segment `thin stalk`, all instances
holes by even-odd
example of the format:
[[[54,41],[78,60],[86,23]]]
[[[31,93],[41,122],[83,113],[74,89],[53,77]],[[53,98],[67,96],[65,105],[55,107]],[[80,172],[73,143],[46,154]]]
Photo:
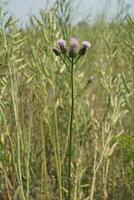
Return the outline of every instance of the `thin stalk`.
[[[5,48],[6,52],[6,65],[8,68],[10,77],[11,85],[11,93],[13,105],[14,110],[15,120],[17,132],[17,164],[16,164],[14,159],[14,162],[15,166],[15,170],[17,170],[17,174],[18,182],[20,186],[21,196],[22,200],[25,200],[25,195],[23,185],[22,177],[21,162],[21,135],[22,137],[20,125],[19,123],[18,110],[16,103],[17,99],[17,97],[15,87],[16,87],[16,83],[13,78],[12,75],[12,73],[10,59],[8,47],[7,40],[5,35],[4,30],[2,30],[2,34],[4,41]]]
[[[32,129],[31,131],[32,127],[32,121],[33,115],[30,120],[30,124],[28,134],[28,139],[27,150],[27,154],[26,169],[26,200],[29,200],[30,188],[30,169],[29,171],[30,167],[30,159],[31,145],[31,133]]]
[[[59,138],[59,134],[58,121],[56,106],[55,101],[54,103],[54,111],[55,127],[55,135],[56,133],[55,138],[56,143],[54,144],[58,147],[56,147],[57,157],[57,175],[59,190],[59,196],[60,200],[64,199],[62,197],[62,178],[61,165],[60,150],[60,145],[59,141],[60,142]],[[53,93],[54,99],[56,95],[55,92],[55,83],[54,83],[53,88]],[[54,81],[54,80],[53,78],[53,83]]]
[[[62,56],[60,54],[60,57],[66,66],[67,69],[70,74],[71,72],[66,62]]]
[[[79,59],[80,59],[81,55],[79,55],[79,57],[75,60],[74,64],[76,64]]]
[[[71,169],[72,153],[72,137],[73,123],[74,107],[74,78],[73,74],[74,68],[73,58],[72,57],[71,72],[71,104],[70,119],[70,123],[69,138],[69,167],[68,182],[68,200],[71,200],[71,181],[72,183],[71,178]]]
[[[66,53],[65,56],[72,64],[72,61],[68,55]]]

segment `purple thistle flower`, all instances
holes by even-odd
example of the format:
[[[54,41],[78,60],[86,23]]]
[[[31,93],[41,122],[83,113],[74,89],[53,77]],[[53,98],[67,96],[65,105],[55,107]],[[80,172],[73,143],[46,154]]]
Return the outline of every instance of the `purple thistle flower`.
[[[65,49],[66,48],[66,44],[65,40],[61,39],[60,38],[57,42],[57,43],[61,49]]]
[[[77,53],[78,42],[76,38],[72,38],[70,41],[70,47],[69,56],[73,58],[74,57],[76,57]]]
[[[67,50],[67,48],[66,41],[62,39],[59,39],[57,42],[58,46],[59,45],[61,53],[64,54],[66,54]]]
[[[76,49],[78,46],[78,42],[76,38],[72,38],[70,41],[70,45],[72,49]]]
[[[91,42],[85,41],[82,42],[83,47],[88,48],[90,48],[91,44],[89,43]]]
[[[84,56],[86,52],[86,49],[90,48],[91,44],[87,41],[83,41],[82,43],[82,47],[79,51],[79,55],[82,56]]]

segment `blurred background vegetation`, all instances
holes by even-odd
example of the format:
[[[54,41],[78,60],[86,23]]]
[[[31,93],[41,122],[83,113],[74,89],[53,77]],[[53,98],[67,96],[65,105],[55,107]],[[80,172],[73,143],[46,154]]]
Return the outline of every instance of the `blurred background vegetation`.
[[[9,16],[2,6],[0,12],[0,200],[67,200],[67,160],[66,155],[68,139],[67,137],[69,121],[70,99],[70,80],[65,67],[61,60],[53,54],[52,49],[58,39],[63,38],[69,41],[72,36],[78,38],[79,44],[84,40],[89,40],[92,46],[84,57],[80,61],[75,68],[75,93],[77,94],[83,88],[87,87],[78,98],[75,103],[75,117],[73,127],[74,134],[73,139],[72,184],[72,200],[134,200],[134,194],[134,96],[133,92],[134,86],[134,21],[132,16],[128,15],[123,1],[118,1],[119,9],[117,15],[112,20],[108,20],[103,13],[97,17],[91,25],[86,19],[72,26],[72,12],[71,1],[67,0],[56,0],[54,4],[49,8],[40,11],[40,15],[30,17],[24,28],[17,25],[17,21],[13,16]],[[92,83],[87,84],[87,81],[93,77]]]

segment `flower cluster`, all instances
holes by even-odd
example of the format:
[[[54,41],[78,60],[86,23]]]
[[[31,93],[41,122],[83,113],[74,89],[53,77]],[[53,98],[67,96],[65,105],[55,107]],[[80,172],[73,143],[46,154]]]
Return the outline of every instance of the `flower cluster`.
[[[54,52],[56,56],[60,56],[62,54],[69,56],[70,58],[74,58],[74,57],[78,56],[80,57],[85,55],[87,49],[90,48],[91,44],[87,41],[83,41],[82,44],[81,48],[78,51],[78,46],[79,46],[78,42],[76,38],[72,38],[70,41],[70,43],[69,48],[68,48],[65,40],[61,39],[60,38],[57,42],[57,46],[53,48],[53,52]]]

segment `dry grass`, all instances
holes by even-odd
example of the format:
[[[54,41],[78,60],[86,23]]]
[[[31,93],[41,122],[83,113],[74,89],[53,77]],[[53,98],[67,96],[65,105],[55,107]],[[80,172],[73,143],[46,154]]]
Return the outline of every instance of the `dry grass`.
[[[94,80],[75,102],[75,113],[73,143],[72,180],[73,178],[72,195],[72,200],[130,200],[134,199],[134,145],[133,132],[134,128],[133,119],[134,119],[133,104],[134,97],[133,92],[134,81],[133,80],[133,66],[134,56],[133,52],[134,22],[130,17],[127,22],[115,22],[109,23],[104,20],[100,20],[91,26],[84,24],[80,26],[70,27],[67,22],[61,25],[54,15],[61,11],[53,10],[45,11],[41,11],[41,18],[31,17],[29,22],[25,30],[19,30],[11,18],[7,21],[2,21],[2,13],[1,16],[0,39],[0,131],[0,200],[63,200],[67,199],[67,160],[66,156],[67,144],[67,135],[69,126],[70,84],[69,86],[68,73],[63,64],[58,58],[53,55],[52,50],[56,40],[63,37],[68,38],[75,35],[81,41],[84,39],[90,40],[92,46],[85,58],[75,67],[75,93],[79,92],[85,85],[90,76],[94,76]]]

